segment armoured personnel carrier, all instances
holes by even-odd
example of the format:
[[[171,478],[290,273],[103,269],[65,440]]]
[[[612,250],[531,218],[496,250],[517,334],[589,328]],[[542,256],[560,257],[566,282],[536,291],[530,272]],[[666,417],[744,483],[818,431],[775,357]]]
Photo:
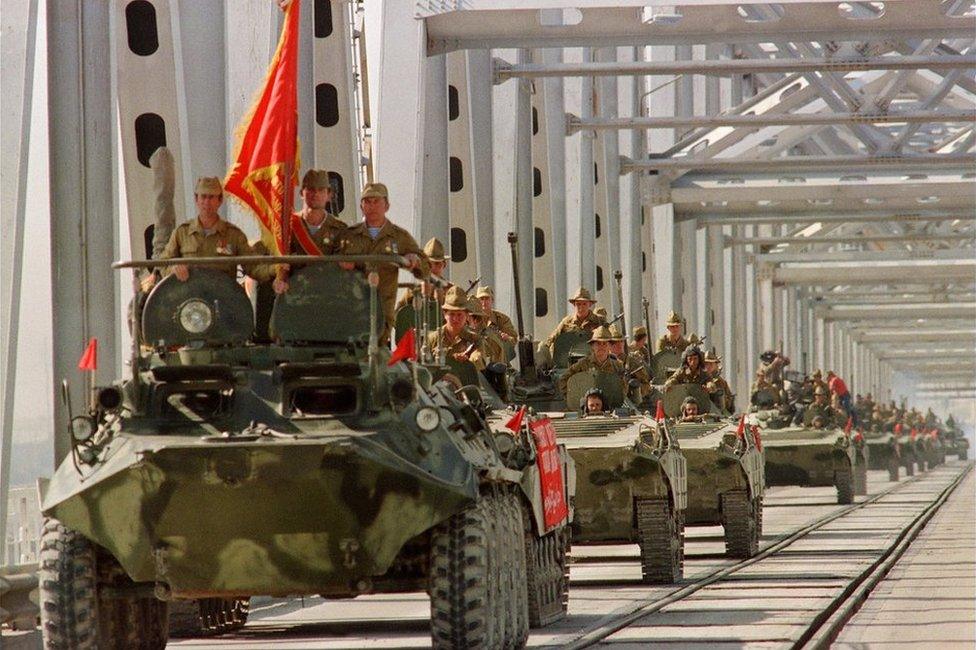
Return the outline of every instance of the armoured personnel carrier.
[[[166,644],[168,609],[199,629],[203,617],[239,626],[248,596],[312,594],[344,598],[372,592],[428,591],[431,601],[431,634],[434,647],[518,647],[525,644],[530,624],[551,621],[565,612],[564,594],[557,589],[564,561],[568,510],[554,520],[544,508],[540,485],[568,504],[567,460],[548,454],[548,479],[530,459],[541,453],[532,440],[489,429],[479,404],[410,363],[387,364],[389,353],[377,345],[381,317],[374,274],[341,271],[333,262],[404,263],[398,256],[335,256],[325,257],[235,258],[236,263],[292,263],[291,290],[276,299],[271,318],[272,345],[253,345],[254,313],[245,293],[228,274],[204,267],[228,264],[226,257],[180,260],[192,268],[186,283],[169,276],[158,282],[133,318],[132,375],[96,391],[91,411],[71,419],[72,455],[56,471],[43,499],[46,522],[40,575],[43,625],[46,647],[99,648],[162,647]],[[122,266],[160,266],[155,261]]]
[[[665,393],[661,404],[669,423],[657,422],[659,429],[669,429],[671,435],[677,439],[687,463],[688,479],[688,504],[685,513],[685,526],[723,526],[726,552],[729,557],[747,558],[757,554],[762,530],[762,504],[765,487],[765,468],[761,443],[751,430],[740,429],[740,421],[728,414],[722,414],[702,387],[696,384],[678,384]],[[681,406],[689,396],[701,407],[702,416],[692,421],[681,421]]]
[[[969,442],[951,414],[946,419],[944,427],[947,453],[957,455],[959,460],[968,460],[968,454]]]
[[[836,486],[838,504],[851,504],[855,494],[866,494],[868,450],[863,437],[853,436],[838,427],[815,428],[808,411],[803,426],[797,426],[792,423],[792,415],[777,409],[755,411],[754,415],[760,429],[765,458],[765,467],[767,486],[796,485],[807,487]]]
[[[900,469],[903,463],[902,456],[902,443],[897,435],[892,432],[883,431],[878,427],[874,427],[869,431],[863,434],[864,440],[868,448],[868,468],[875,470],[887,470],[889,474],[889,480],[893,482],[898,481],[900,477]]]

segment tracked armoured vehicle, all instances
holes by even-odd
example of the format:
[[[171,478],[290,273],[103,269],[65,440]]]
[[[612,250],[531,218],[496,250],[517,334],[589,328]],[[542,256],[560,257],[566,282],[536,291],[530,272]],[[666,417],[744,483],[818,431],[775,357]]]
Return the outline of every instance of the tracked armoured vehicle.
[[[765,475],[763,451],[752,431],[739,431],[739,420],[727,414],[722,414],[702,387],[696,384],[679,384],[664,393],[663,407],[669,423],[659,423],[659,428],[669,428],[671,435],[677,439],[687,463],[688,479],[688,504],[685,514],[686,527],[723,525],[726,553],[730,557],[747,558],[757,554],[762,531],[762,504],[765,487]],[[701,406],[702,416],[695,421],[681,421],[681,404],[690,396]]]
[[[766,481],[768,486],[795,485],[806,487],[835,486],[837,493],[837,503],[842,504],[851,504],[855,494],[866,494],[868,450],[863,437],[853,436],[838,427],[814,428],[808,411],[804,426],[793,425],[791,414],[772,409],[755,411],[754,416],[759,427],[765,458]]]
[[[967,460],[968,456],[969,442],[962,430],[959,427],[952,415],[948,415],[944,425],[947,453],[957,455],[959,460]]]
[[[331,598],[376,592],[427,591],[431,599],[431,633],[434,647],[519,647],[525,643],[530,623],[545,623],[565,614],[563,571],[568,511],[557,520],[545,516],[540,486],[559,484],[556,496],[569,502],[567,462],[549,454],[549,483],[540,478],[535,442],[490,429],[478,404],[409,362],[387,366],[388,353],[377,346],[380,318],[376,290],[360,273],[343,271],[330,262],[403,263],[395,256],[330,257],[261,259],[305,265],[292,273],[289,291],[276,299],[271,319],[272,345],[252,345],[253,310],[241,287],[227,274],[203,267],[228,262],[214,258],[183,260],[192,270],[186,283],[169,276],[158,283],[133,318],[134,346],[131,375],[95,392],[94,409],[72,419],[73,452],[57,470],[44,496],[45,529],[40,576],[44,634],[46,647],[99,648],[164,647],[168,616],[199,631],[219,631],[242,624],[246,599],[252,595],[320,594]]]
[[[887,470],[889,474],[889,480],[893,482],[898,481],[900,477],[900,469],[903,463],[902,456],[902,442],[897,435],[892,432],[882,431],[878,426],[862,435],[868,448],[868,468],[875,470]]]

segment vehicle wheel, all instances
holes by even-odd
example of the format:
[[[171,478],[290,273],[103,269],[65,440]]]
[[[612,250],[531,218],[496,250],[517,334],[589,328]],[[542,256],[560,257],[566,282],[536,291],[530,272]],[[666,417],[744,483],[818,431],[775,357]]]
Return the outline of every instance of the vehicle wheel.
[[[900,477],[900,468],[897,457],[893,454],[888,464],[889,477],[889,481],[893,482],[897,482]]]
[[[536,535],[534,526],[530,518],[532,513],[526,513],[524,522],[527,578],[529,623],[532,628],[542,627],[564,618],[568,611],[569,567],[567,556],[570,545],[570,530],[569,525],[540,537]]]
[[[721,513],[725,536],[726,555],[735,558],[750,558],[758,553],[762,526],[761,496],[750,501],[746,489],[728,491],[721,495]]]
[[[837,504],[845,505],[853,503],[854,490],[851,469],[840,470],[835,472],[835,484],[837,492]]]
[[[167,604],[152,598],[119,597],[105,598],[101,593],[105,585],[123,586],[132,584],[114,558],[77,532],[69,529],[55,519],[46,519],[41,540],[41,558],[38,577],[43,646],[50,649],[93,650],[163,649],[166,644],[165,622],[167,614]]]
[[[647,584],[673,584],[682,578],[683,541],[678,518],[672,508],[668,499],[650,499],[642,498],[635,501],[638,541],[640,549],[643,582]]]
[[[867,465],[865,460],[861,457],[853,469],[853,488],[854,494],[863,496],[867,494]]]
[[[506,620],[506,634],[503,646],[507,648],[523,648],[528,640],[529,629],[527,571],[525,541],[523,522],[523,508],[518,494],[512,490],[507,490],[501,494],[500,504],[503,512],[503,539],[507,541],[505,561],[502,565],[504,589],[501,602],[503,615]]]
[[[497,600],[501,545],[491,538],[497,527],[498,510],[495,497],[487,494],[434,529],[431,539],[430,567],[431,627],[433,648],[494,648],[502,646],[498,633],[499,606]]]
[[[910,477],[914,475],[914,466],[915,464],[913,460],[909,459],[905,464],[906,470],[906,475]]]

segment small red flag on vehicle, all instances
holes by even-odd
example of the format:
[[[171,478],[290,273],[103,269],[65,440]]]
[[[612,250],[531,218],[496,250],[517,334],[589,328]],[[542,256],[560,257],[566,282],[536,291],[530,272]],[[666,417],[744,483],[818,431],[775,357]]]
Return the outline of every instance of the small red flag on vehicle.
[[[526,407],[524,404],[504,426],[515,433],[517,433],[521,430],[522,424],[526,411]]]
[[[901,423],[896,423],[894,430],[894,432],[896,436],[900,436],[902,433],[903,428]]]
[[[753,440],[756,447],[758,451],[762,452],[762,446],[760,432],[760,427],[756,425],[751,425],[751,431],[753,435]]]
[[[405,360],[416,360],[415,337],[414,328],[410,328],[406,332],[400,339],[392,353],[387,365],[391,366],[400,361]]]
[[[663,405],[663,400],[658,400],[656,406],[656,412],[655,419],[659,422],[663,422],[665,419],[665,413]]]
[[[844,429],[845,434],[850,434],[852,429],[853,423],[852,417],[849,416]]]
[[[91,338],[85,350],[79,360],[78,367],[80,370],[97,371],[97,338]]]
[[[736,433],[737,437],[744,440],[745,434],[745,413],[740,417],[740,421],[738,425]]]
[[[910,432],[910,436],[913,441],[917,438],[917,430],[913,427]]]

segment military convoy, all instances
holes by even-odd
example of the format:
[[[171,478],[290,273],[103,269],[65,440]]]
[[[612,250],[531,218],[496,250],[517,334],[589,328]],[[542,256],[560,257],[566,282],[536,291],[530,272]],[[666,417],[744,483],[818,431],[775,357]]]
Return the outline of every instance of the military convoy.
[[[214,633],[242,626],[251,595],[319,594],[332,598],[370,593],[427,590],[431,599],[431,634],[434,647],[517,647],[524,645],[530,625],[549,622],[565,614],[565,569],[572,467],[567,454],[548,450],[549,490],[557,483],[568,508],[555,521],[544,511],[536,442],[516,432],[495,430],[486,423],[487,411],[475,397],[432,378],[423,367],[407,363],[386,364],[390,354],[377,345],[381,317],[375,282],[329,263],[342,260],[367,264],[403,262],[395,256],[335,256],[315,259],[276,258],[267,261],[305,264],[291,275],[291,290],[277,298],[271,317],[272,344],[253,344],[254,312],[242,288],[226,274],[206,267],[222,263],[216,257],[185,260],[192,270],[186,283],[169,276],[158,282],[131,320],[134,342],[130,375],[94,392],[91,408],[71,419],[72,454],[57,470],[44,496],[45,525],[40,578],[42,620],[46,647],[99,648],[164,647],[172,624],[178,633]]]

